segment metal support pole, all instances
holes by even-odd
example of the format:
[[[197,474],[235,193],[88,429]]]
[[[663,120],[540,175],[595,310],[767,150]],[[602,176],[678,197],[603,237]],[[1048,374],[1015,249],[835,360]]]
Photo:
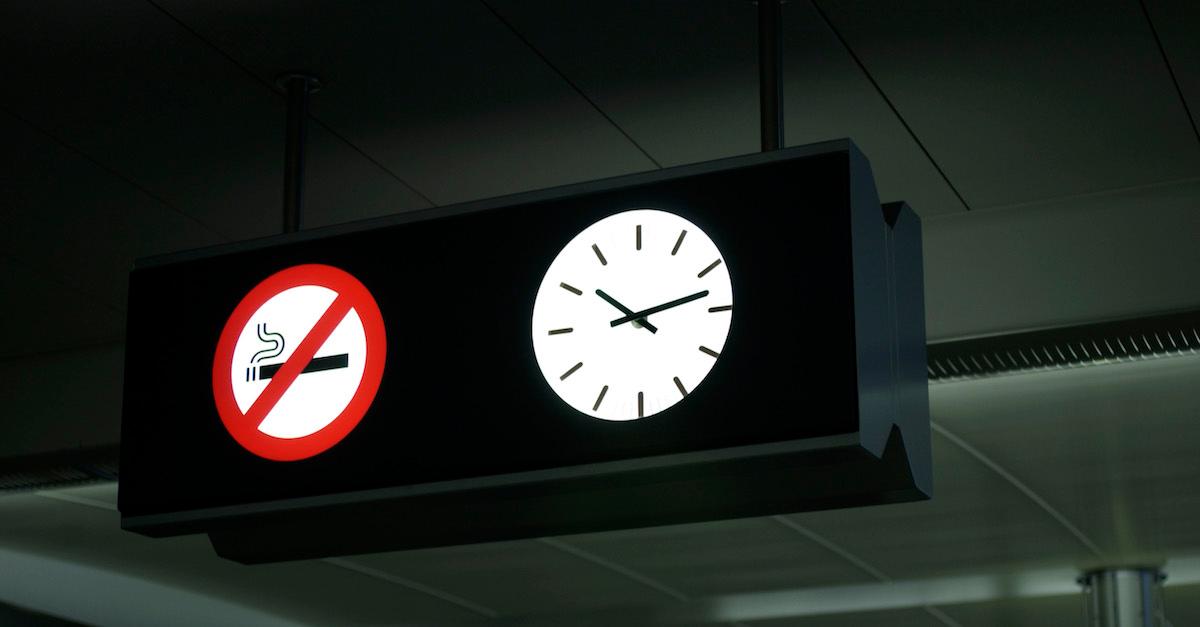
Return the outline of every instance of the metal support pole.
[[[1165,617],[1161,587],[1161,583],[1165,578],[1158,568],[1117,568],[1089,571],[1078,580],[1084,588],[1086,627],[1170,627]]]
[[[758,0],[758,46],[759,68],[761,150],[765,152],[781,148],[783,144],[782,60],[781,0]]]
[[[292,73],[283,75],[276,82],[286,91],[287,101],[287,117],[284,174],[283,205],[283,232],[288,233],[299,231],[300,219],[303,202],[306,134],[306,124],[308,116],[309,95],[319,90],[319,82],[314,76]]]

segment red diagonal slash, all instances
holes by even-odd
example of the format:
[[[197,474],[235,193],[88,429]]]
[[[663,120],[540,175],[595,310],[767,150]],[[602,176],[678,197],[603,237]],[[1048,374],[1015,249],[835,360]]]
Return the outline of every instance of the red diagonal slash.
[[[348,298],[339,294],[290,356],[280,368],[263,391],[252,404],[245,414],[245,419],[257,429],[282,396],[312,359],[316,353],[353,307]]]

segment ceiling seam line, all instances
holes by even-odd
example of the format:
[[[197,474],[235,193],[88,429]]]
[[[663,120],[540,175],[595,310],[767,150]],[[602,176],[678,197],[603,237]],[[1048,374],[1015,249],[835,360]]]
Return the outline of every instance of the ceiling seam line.
[[[826,549],[882,583],[894,583],[893,578],[840,545],[808,528],[782,515],[770,516],[774,521]],[[926,612],[949,627],[963,627],[959,623],[946,615],[937,607],[930,605],[924,605],[920,607]]]
[[[601,567],[655,590],[680,602],[690,602],[690,597],[684,593],[641,573],[594,554],[585,550],[571,545],[559,539],[543,537],[535,540],[540,543]]]
[[[255,72],[218,46],[206,38],[200,33],[153,0],[146,0],[150,5],[202,43],[232,64],[254,81],[266,87],[273,94],[280,97],[286,96],[269,82],[259,76]],[[333,130],[331,126],[315,116],[310,111],[308,117],[377,167],[382,171],[433,207],[440,206],[406,180],[392,171],[352,142],[342,134]]]
[[[961,623],[948,615],[936,606],[922,606],[924,611],[948,627],[964,627]]]
[[[966,452],[1008,482],[1020,492],[1032,501],[1065,529],[1097,557],[1103,557],[1104,553],[1092,540],[1047,501],[1026,484],[982,452],[938,423],[931,420],[930,424],[932,431],[941,435]]]
[[[456,595],[413,580],[398,576],[381,570],[355,563],[345,558],[338,558],[325,558],[318,560],[329,565],[362,575],[404,587],[410,590],[424,594],[490,619],[494,619],[500,616],[499,612],[491,608]]]
[[[1109,196],[1130,192],[1134,192],[1190,183],[1200,182],[1200,177],[1183,177],[1150,183],[1102,189],[1093,191],[1051,197],[1015,203],[982,207],[978,207],[976,211],[999,211],[1023,208],[1066,201]],[[944,216],[953,214],[939,214]],[[939,216],[930,216],[934,219]]]
[[[68,151],[73,153],[132,187],[143,195],[182,217],[193,222],[213,234],[227,241],[232,240],[229,236],[216,228],[202,221],[189,213],[182,210],[136,181],[131,177],[106,164],[74,145],[66,141],[5,106],[0,106],[0,110],[44,136]]]
[[[811,4],[826,25],[834,35],[865,77],[870,83],[878,95],[885,103],[903,127],[963,206],[966,211],[971,211],[971,207],[927,148],[882,88],[850,45],[848,41],[835,26],[816,0],[810,0]]]
[[[406,180],[396,174],[340,132],[336,130],[328,123],[310,113],[309,118],[314,122],[346,145],[380,170],[401,184],[407,189],[426,203],[432,208],[440,207],[438,203],[416,188]]]
[[[486,0],[480,0],[481,4],[506,28],[551,70],[582,98],[600,115],[622,135],[658,169],[664,168],[654,157],[590,97],[539,49],[530,40],[520,33],[512,23],[504,17]]]
[[[894,580],[879,569],[863,560],[846,549],[811,530],[781,515],[770,517],[779,524],[797,533],[842,558],[860,570],[881,582],[890,583]]]
[[[1180,102],[1188,118],[1198,143],[1200,143],[1200,128],[1189,106],[1163,43],[1150,15],[1147,3],[1143,0],[1138,0],[1146,20],[1175,89]]]

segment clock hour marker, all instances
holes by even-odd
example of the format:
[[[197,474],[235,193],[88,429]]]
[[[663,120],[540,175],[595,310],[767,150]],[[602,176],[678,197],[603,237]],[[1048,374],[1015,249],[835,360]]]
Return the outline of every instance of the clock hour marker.
[[[563,328],[559,329],[555,329],[549,330],[549,335],[554,335],[570,333],[573,331],[573,328]]]
[[[673,380],[676,386],[680,392],[682,396],[687,396],[687,391],[683,385],[678,377],[674,377]]]
[[[579,369],[583,364],[583,362],[579,362],[564,373],[560,377],[560,381],[565,379]]]
[[[642,233],[642,227],[640,224],[636,226],[636,250],[641,250],[642,244],[642,239],[641,241]]]
[[[591,247],[602,265],[607,265],[607,261],[600,250],[596,244],[593,244]]]
[[[713,350],[705,346],[699,346],[699,350],[715,358],[719,358],[719,352]]]
[[[593,406],[593,411],[597,411],[606,393],[610,386],[604,385],[601,390]]]
[[[710,313],[715,312],[719,312],[728,311],[732,309],[732,305],[725,305],[723,306],[710,307],[708,310]]]
[[[582,291],[572,286],[565,283],[560,283],[560,287],[564,289],[577,295],[582,295]]]
[[[687,230],[682,230],[675,243],[671,253],[672,256],[675,256],[679,249],[687,233]]]
[[[644,417],[643,394],[640,390],[638,393],[638,417],[640,418]]]
[[[702,278],[712,270],[716,267],[721,264],[721,259],[718,259],[712,263],[700,272],[697,276],[698,278]]]

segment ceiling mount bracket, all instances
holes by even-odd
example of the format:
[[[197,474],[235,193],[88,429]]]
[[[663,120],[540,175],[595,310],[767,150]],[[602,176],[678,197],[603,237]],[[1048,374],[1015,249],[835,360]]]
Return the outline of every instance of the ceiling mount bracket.
[[[780,149],[784,144],[782,82],[782,45],[781,10],[782,0],[758,0],[757,4],[758,22],[758,53],[759,75],[760,127],[761,151],[766,152]]]
[[[309,96],[321,89],[321,82],[311,74],[299,72],[288,72],[277,77],[276,84],[286,93],[287,107],[283,201],[283,232],[291,233],[299,230],[303,198],[306,134],[306,124],[308,116]]]

